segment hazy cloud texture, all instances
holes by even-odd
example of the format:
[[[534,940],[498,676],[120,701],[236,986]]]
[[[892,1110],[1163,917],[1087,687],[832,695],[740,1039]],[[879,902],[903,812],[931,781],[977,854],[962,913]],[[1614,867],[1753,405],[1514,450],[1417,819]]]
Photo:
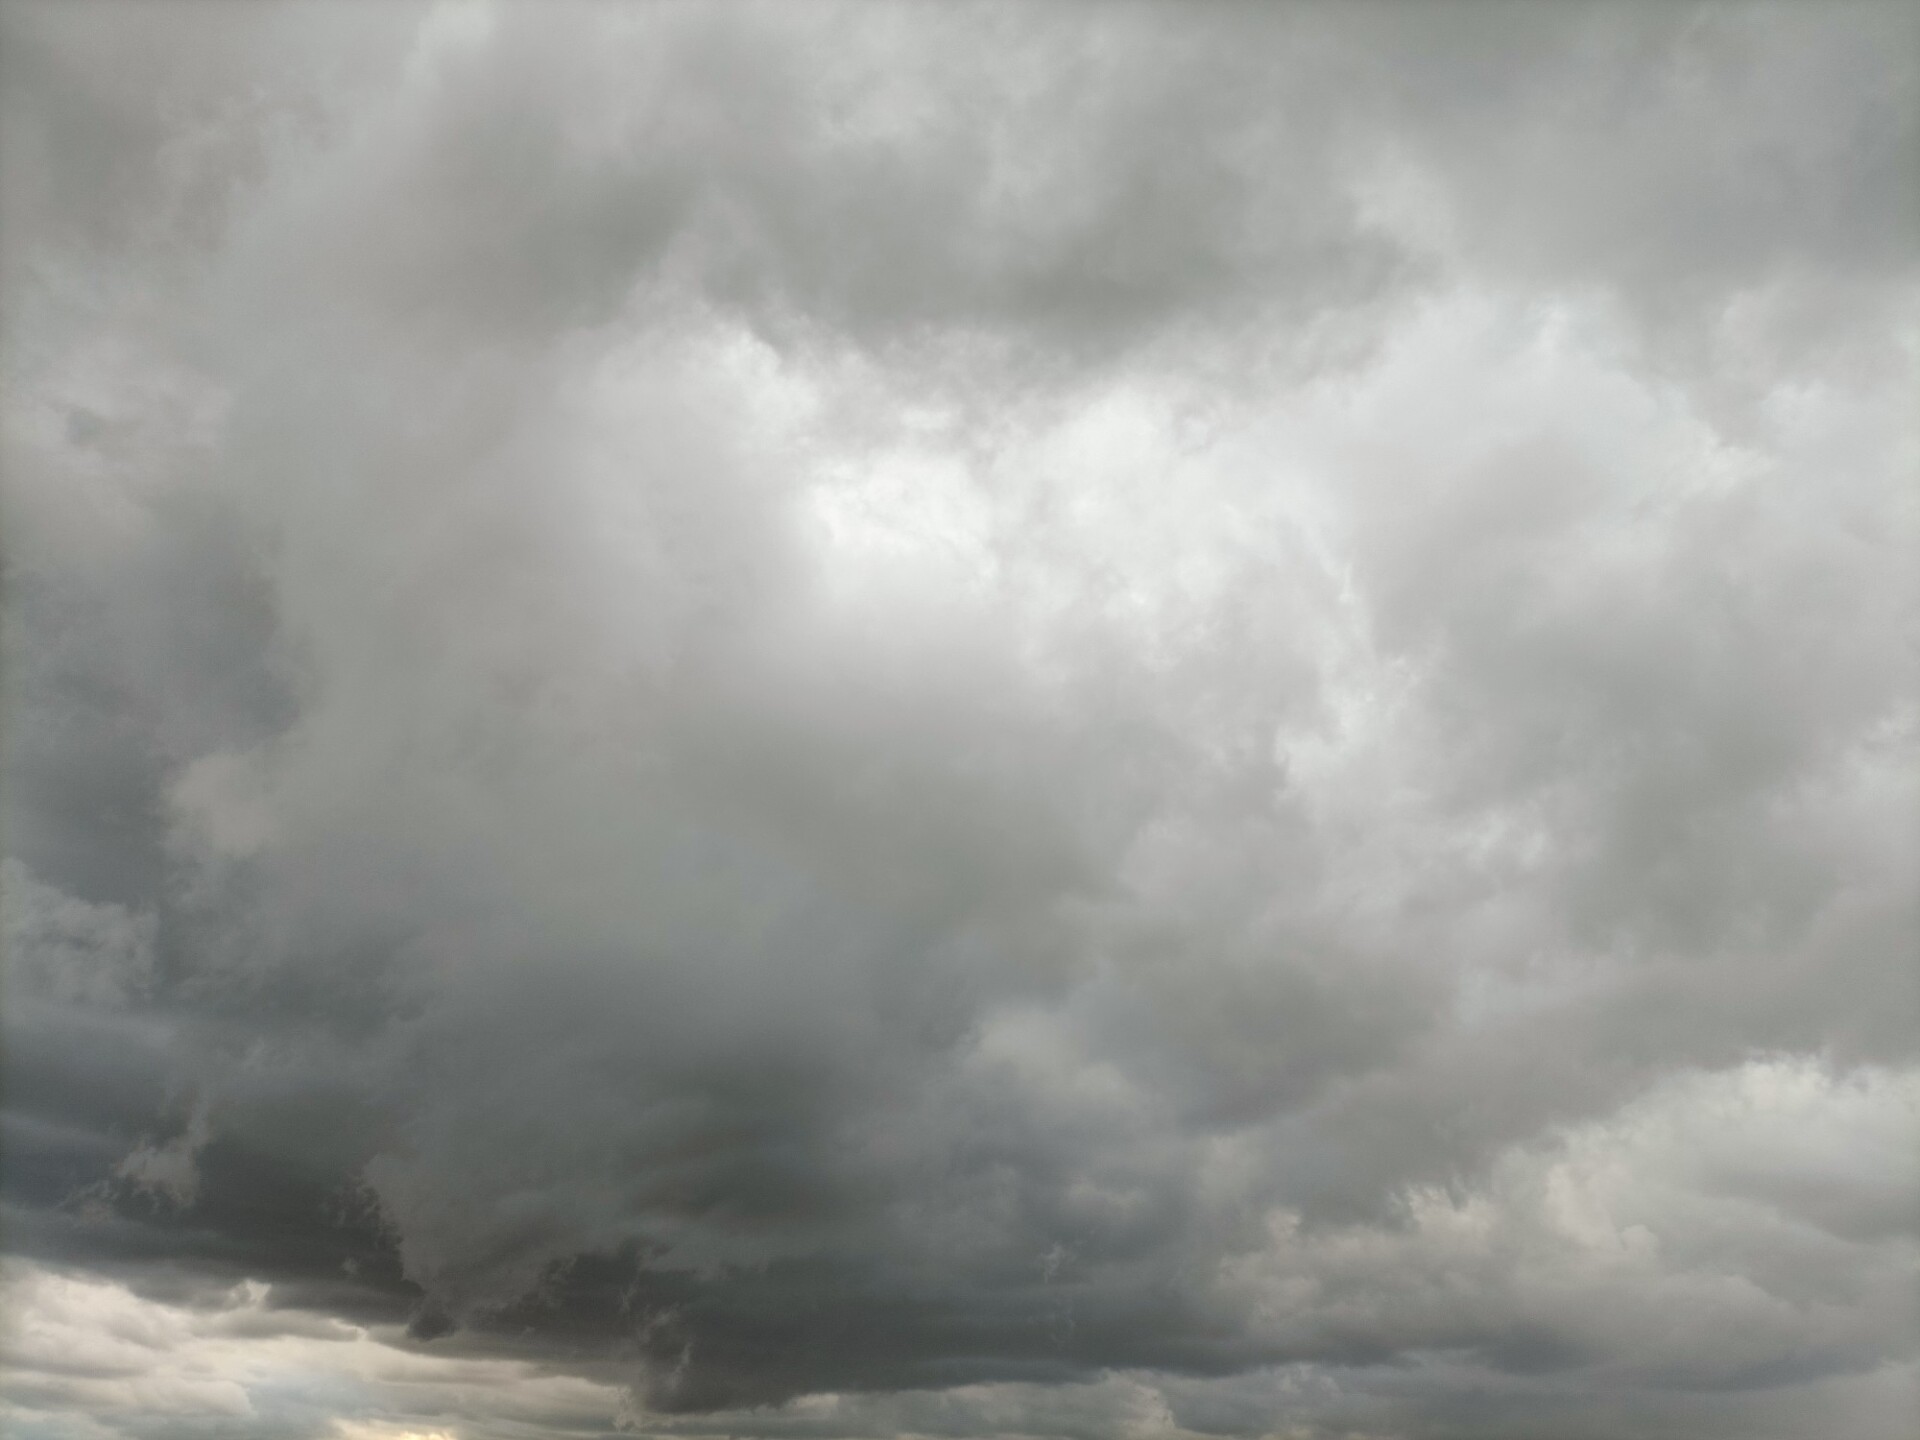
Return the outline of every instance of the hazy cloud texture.
[[[21,1437],[1060,1436],[1893,1437],[1914,1419],[1920,1196],[1920,734],[1915,387],[1920,328],[1920,26],[1910,5],[205,5],[7,1],[0,9],[0,321],[5,327],[5,1425]]]

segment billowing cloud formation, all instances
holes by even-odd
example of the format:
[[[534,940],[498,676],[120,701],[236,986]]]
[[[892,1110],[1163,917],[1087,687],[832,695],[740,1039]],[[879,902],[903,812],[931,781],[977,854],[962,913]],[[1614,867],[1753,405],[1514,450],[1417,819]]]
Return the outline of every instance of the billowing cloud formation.
[[[4,12],[7,645],[6,1138],[10,1426],[34,1435],[890,1435],[1893,1436],[1914,1404],[1917,1114],[1915,573],[1916,26],[1906,7],[96,6],[12,4]]]

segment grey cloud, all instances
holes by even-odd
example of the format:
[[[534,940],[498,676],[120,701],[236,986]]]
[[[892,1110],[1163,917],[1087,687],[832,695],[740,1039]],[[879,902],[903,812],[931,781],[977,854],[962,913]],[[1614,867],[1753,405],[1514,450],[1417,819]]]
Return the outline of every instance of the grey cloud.
[[[1895,8],[1647,7],[392,7],[124,8],[6,9],[7,1233],[28,1314],[118,1306],[212,1367],[186,1408],[23,1370],[9,1419],[32,1433],[452,1433],[1609,1435],[1894,1432],[1912,1365],[1914,974],[1912,249],[1913,19]],[[431,1405],[333,1386],[346,1353],[434,1375]],[[294,1395],[249,1368],[279,1342],[309,1344]]]
[[[797,322],[884,342],[930,327],[1041,330],[1055,343],[1112,345],[1143,329],[1240,303],[1264,277],[1301,313],[1363,298],[1403,268],[1396,246],[1361,223],[1333,168],[1343,112],[1314,22],[1213,13],[1192,36],[1149,13],[1118,15],[1091,44],[1070,18],[975,6],[905,24],[823,6],[797,18],[763,7],[713,11],[674,7],[618,18],[576,8],[559,27],[532,11],[505,11],[483,44],[454,40],[416,62],[430,77],[394,104],[357,118],[342,156],[268,214],[298,235],[276,247],[300,268],[269,273],[294,283],[319,277],[374,311],[467,337],[593,324],[635,287],[686,281],[784,331]],[[1270,183],[1274,159],[1285,159],[1287,184]]]

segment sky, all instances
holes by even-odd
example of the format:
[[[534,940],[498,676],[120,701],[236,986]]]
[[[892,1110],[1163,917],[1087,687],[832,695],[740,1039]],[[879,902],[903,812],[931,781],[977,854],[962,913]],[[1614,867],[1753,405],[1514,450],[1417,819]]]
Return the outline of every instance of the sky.
[[[611,1436],[951,1440],[1898,1440],[1920,1393],[1920,8],[1860,3],[711,4],[0,1],[0,514],[4,535],[0,1428],[20,1440],[548,1440]]]

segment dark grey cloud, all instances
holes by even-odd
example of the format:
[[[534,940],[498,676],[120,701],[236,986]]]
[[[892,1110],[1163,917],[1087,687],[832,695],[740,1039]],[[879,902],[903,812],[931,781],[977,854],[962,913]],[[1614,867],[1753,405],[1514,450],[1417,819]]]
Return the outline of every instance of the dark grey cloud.
[[[1892,1436],[1910,1419],[1915,1378],[1916,883],[1914,422],[1916,26],[1898,6],[152,6],[9,4],[4,14],[0,237],[6,335],[6,1204],[9,1427],[29,1436],[1054,1435]]]

